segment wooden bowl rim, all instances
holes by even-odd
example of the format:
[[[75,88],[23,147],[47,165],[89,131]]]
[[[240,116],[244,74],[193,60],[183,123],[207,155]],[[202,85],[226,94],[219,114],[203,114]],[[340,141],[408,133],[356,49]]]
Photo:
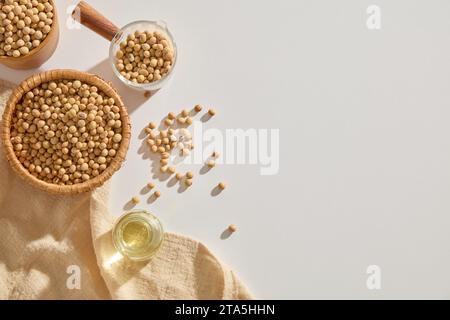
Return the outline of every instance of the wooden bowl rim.
[[[13,91],[6,104],[2,119],[0,135],[4,148],[6,157],[14,170],[22,178],[34,186],[54,194],[75,194],[90,191],[104,184],[121,166],[126,156],[131,136],[131,123],[126,109],[120,96],[111,85],[96,75],[81,71],[66,69],[56,69],[33,75],[21,82]],[[13,114],[16,105],[25,93],[44,83],[55,80],[79,80],[90,85],[96,86],[106,95],[115,99],[116,103],[120,110],[122,125],[122,140],[115,156],[106,169],[99,175],[91,179],[84,182],[72,185],[60,185],[48,183],[33,176],[28,171],[16,157],[11,140],[10,131],[10,127]]]
[[[56,6],[54,0],[50,0],[48,1],[52,3],[54,16],[52,26],[50,31],[47,35],[42,43],[36,48],[32,50],[27,54],[23,56],[18,57],[4,56],[0,56],[0,61],[6,61],[8,60],[16,63],[24,61],[31,58],[42,50],[42,49],[51,39],[51,38],[55,32],[59,32],[58,17]]]

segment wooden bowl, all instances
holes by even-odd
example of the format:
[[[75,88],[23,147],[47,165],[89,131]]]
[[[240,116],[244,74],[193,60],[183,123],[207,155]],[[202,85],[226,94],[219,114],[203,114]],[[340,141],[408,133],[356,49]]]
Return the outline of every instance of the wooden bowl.
[[[90,191],[100,186],[112,176],[120,167],[125,158],[129,144],[131,135],[131,127],[128,114],[121,98],[110,84],[95,75],[84,72],[73,70],[53,70],[34,75],[23,81],[19,86],[15,88],[6,104],[0,130],[0,137],[2,141],[7,159],[14,170],[26,181],[36,187],[54,194],[75,194]],[[120,109],[122,128],[122,140],[115,156],[106,169],[99,175],[91,179],[78,184],[68,185],[61,185],[48,183],[33,176],[28,171],[16,157],[11,140],[10,129],[12,120],[16,105],[21,100],[23,95],[43,83],[56,80],[79,80],[90,85],[94,85],[107,96],[115,99],[117,105]]]
[[[47,36],[44,40],[38,47],[33,49],[26,55],[15,58],[16,57],[4,56],[0,56],[0,63],[14,69],[31,69],[36,68],[40,66],[44,63],[51,57],[55,50],[57,46],[59,38],[59,29],[57,13],[55,2],[54,0],[49,0],[53,7],[53,21],[51,29]]]

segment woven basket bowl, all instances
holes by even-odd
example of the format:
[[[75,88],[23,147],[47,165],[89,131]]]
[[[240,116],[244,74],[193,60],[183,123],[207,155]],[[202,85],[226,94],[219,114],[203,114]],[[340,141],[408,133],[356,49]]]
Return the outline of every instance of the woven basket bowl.
[[[128,114],[121,98],[112,87],[112,86],[97,76],[89,73],[72,70],[53,70],[34,75],[26,79],[17,87],[13,91],[5,107],[0,134],[3,144],[6,156],[11,166],[19,175],[19,176],[32,185],[48,192],[56,194],[75,194],[90,191],[100,186],[112,176],[120,167],[125,158],[129,144],[131,135],[131,127]],[[33,176],[28,171],[20,162],[17,158],[14,152],[10,137],[10,127],[16,104],[20,101],[23,95],[41,84],[54,80],[79,80],[90,85],[94,85],[107,96],[115,99],[117,105],[120,109],[122,128],[122,140],[115,156],[106,169],[99,175],[91,179],[78,184],[68,185],[61,185],[48,183]]]
[[[49,0],[49,1],[53,7],[53,22],[51,30],[47,36],[41,44],[35,49],[31,50],[29,54],[15,58],[15,57],[4,56],[0,56],[0,63],[14,69],[29,69],[36,68],[40,66],[50,58],[54,52],[57,46],[59,39],[59,24],[57,14],[57,9],[54,0]]]

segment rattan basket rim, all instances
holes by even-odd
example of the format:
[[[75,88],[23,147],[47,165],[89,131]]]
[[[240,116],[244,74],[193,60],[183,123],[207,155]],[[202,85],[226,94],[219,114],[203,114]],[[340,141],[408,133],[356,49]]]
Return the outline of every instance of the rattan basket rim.
[[[126,109],[120,96],[111,85],[96,75],[81,71],[66,69],[56,69],[33,75],[23,81],[15,88],[7,101],[3,115],[0,134],[6,157],[11,166],[18,175],[33,186],[54,194],[75,194],[90,191],[104,184],[121,166],[126,156],[131,136],[131,123]],[[91,179],[81,183],[72,185],[60,185],[48,183],[33,176],[27,170],[20,162],[17,158],[14,152],[10,137],[10,127],[13,114],[16,105],[25,93],[39,85],[54,80],[79,80],[88,84],[97,86],[100,91],[104,92],[107,96],[115,99],[116,103],[120,110],[122,125],[122,140],[115,156],[107,168],[99,175]]]

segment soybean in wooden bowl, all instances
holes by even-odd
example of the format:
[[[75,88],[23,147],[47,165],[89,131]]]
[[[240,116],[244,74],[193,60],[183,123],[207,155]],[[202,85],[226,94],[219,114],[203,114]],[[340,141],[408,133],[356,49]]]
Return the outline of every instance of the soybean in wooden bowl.
[[[37,68],[50,58],[57,47],[59,36],[59,28],[58,23],[57,12],[54,0],[0,0],[0,63],[15,69],[26,69]]]
[[[1,137],[7,158],[12,167],[21,177],[34,186],[49,192],[59,194],[73,194],[90,191],[100,186],[112,176],[120,167],[125,158],[131,135],[131,127],[128,114],[121,98],[110,84],[95,75],[74,70],[54,70],[35,75],[23,81],[11,94],[4,111],[1,132]]]

